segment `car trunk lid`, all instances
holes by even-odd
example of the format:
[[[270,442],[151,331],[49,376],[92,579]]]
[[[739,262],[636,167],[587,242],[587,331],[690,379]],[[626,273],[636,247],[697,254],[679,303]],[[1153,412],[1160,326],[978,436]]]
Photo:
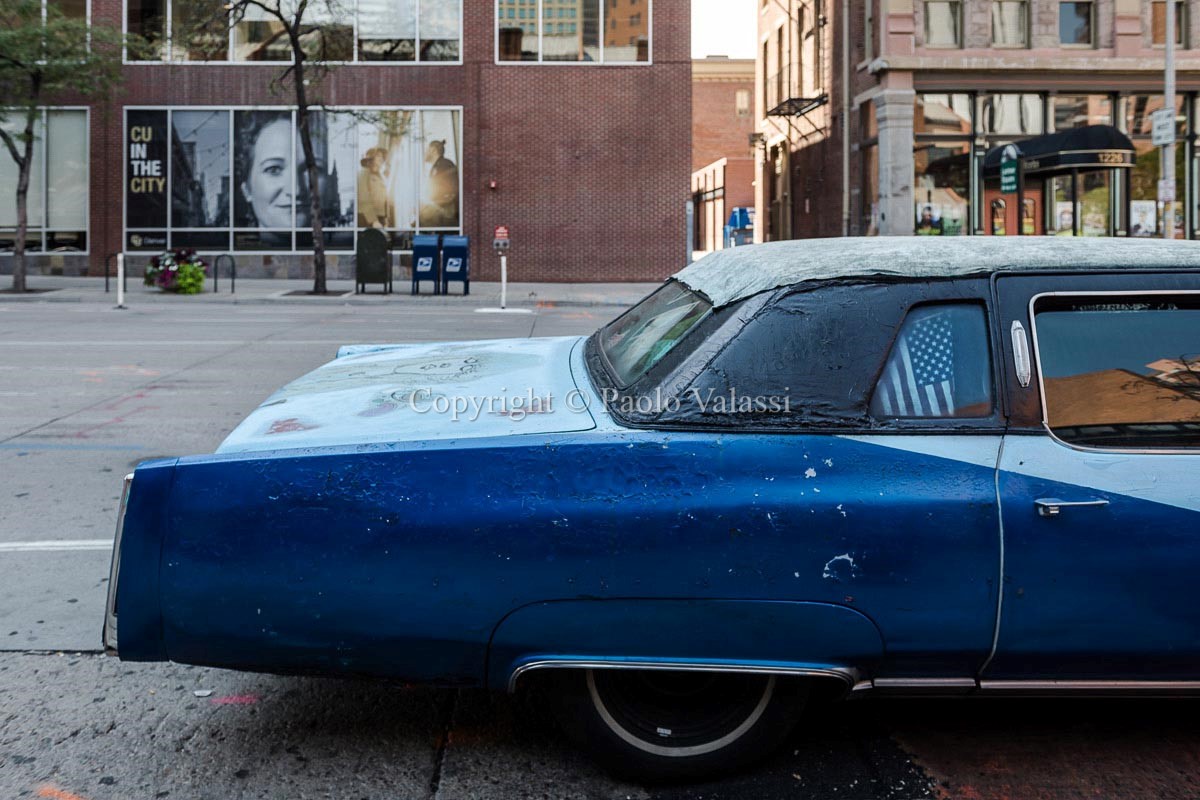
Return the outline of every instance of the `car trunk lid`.
[[[217,453],[426,440],[456,439],[582,431],[596,427],[584,400],[592,394],[577,391],[583,365],[579,351],[583,337],[565,337],[401,345],[360,345],[343,347],[335,360],[286,385],[250,414],[222,443]]]

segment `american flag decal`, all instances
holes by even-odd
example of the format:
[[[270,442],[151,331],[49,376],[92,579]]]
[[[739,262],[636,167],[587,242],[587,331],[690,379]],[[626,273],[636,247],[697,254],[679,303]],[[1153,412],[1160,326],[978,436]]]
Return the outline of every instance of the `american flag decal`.
[[[953,416],[955,409],[953,397],[953,377],[954,355],[953,328],[949,314],[935,311],[907,325],[891,354],[879,387],[879,398],[885,413],[892,416],[921,417]]]

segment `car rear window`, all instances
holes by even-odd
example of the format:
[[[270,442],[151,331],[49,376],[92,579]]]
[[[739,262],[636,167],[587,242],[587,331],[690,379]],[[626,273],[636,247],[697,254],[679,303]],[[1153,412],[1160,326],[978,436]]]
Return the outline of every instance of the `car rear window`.
[[[1146,296],[1047,297],[1038,300],[1034,306],[1039,364],[1044,391],[1046,422],[1053,433],[1065,442],[1086,446],[1129,448],[1200,447],[1200,295]]]
[[[628,386],[642,377],[678,345],[713,309],[706,299],[677,282],[669,282],[603,329],[599,338],[601,348],[620,386]]]

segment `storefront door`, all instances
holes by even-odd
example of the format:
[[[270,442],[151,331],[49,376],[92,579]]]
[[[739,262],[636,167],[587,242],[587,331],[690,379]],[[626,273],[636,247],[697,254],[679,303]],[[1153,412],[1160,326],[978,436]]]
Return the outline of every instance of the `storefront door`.
[[[1038,185],[1026,186],[1023,198],[1023,214],[1019,214],[1018,195],[1014,193],[1004,194],[1000,192],[998,182],[989,181],[985,188],[985,205],[984,232],[988,235],[1017,235],[1019,216],[1024,229],[1019,232],[1024,235],[1040,235],[1044,234],[1042,192]]]

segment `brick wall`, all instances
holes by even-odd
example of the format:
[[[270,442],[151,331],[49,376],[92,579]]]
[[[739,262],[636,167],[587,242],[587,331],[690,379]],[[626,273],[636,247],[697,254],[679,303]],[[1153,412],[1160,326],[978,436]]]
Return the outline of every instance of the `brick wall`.
[[[753,62],[725,60],[728,66],[727,70],[719,71],[723,63],[718,59],[696,61],[693,67],[692,101],[692,150],[691,169],[695,171],[721,158],[747,156],[750,152],[749,136],[755,130],[754,107],[754,79]],[[737,94],[740,90],[748,93],[749,104],[744,115],[737,114]]]
[[[653,0],[653,64],[620,66],[495,64],[494,7],[492,0],[464,0],[463,65],[338,66],[318,93],[330,105],[447,105],[463,107],[463,231],[473,239],[474,279],[498,280],[499,264],[490,247],[493,226],[506,223],[512,231],[509,277],[519,281],[642,281],[662,279],[683,265],[687,253],[685,205],[689,195],[691,118],[690,3],[685,0]],[[273,93],[270,84],[280,65],[128,65],[124,89],[107,103],[94,106],[91,114],[90,272],[103,275],[104,256],[122,247],[123,165],[122,108],[127,105],[290,105],[290,92]],[[239,256],[239,274],[311,275],[311,257]],[[121,27],[122,0],[92,0],[93,19]],[[343,255],[329,274],[349,273],[353,259]],[[34,258],[32,271],[49,270],[50,257]]]

